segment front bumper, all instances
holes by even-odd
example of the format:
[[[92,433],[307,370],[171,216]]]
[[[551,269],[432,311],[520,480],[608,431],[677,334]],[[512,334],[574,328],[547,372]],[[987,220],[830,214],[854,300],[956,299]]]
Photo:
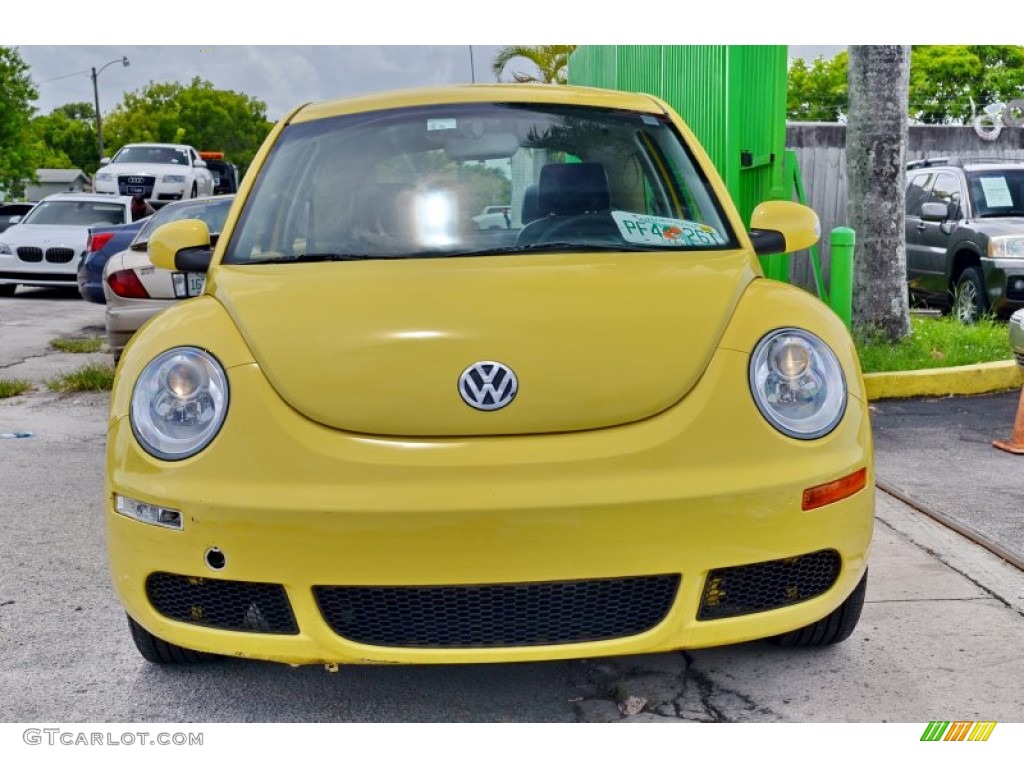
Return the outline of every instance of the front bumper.
[[[1024,259],[983,259],[982,264],[991,308],[994,312],[1003,313],[1020,308],[1024,308]]]
[[[222,432],[201,455],[179,462],[156,461],[139,449],[126,418],[109,424],[106,514],[112,579],[127,612],[153,634],[177,645],[209,652],[293,663],[429,663],[515,661],[653,652],[743,642],[805,626],[829,614],[850,594],[864,573],[873,524],[873,480],[870,427],[865,404],[851,397],[843,422],[830,436],[808,443],[780,436],[761,418],[746,389],[747,355],[720,349],[698,386],[678,405],[642,423],[563,435],[434,440],[381,438],[334,431],[300,417],[279,399],[254,363],[228,369],[232,403]],[[409,647],[400,628],[426,614],[462,621],[466,601],[483,621],[523,604],[524,621],[546,624],[526,594],[544,592],[546,604],[577,611],[576,596],[601,594],[605,587],[629,603],[642,593],[646,614],[610,634],[544,634],[550,626],[506,642],[460,633]],[[835,570],[809,599],[795,576],[789,601],[741,615],[711,611],[736,585],[722,569],[766,563],[788,581],[795,566],[826,558]],[[849,498],[809,512],[800,511],[803,490],[847,475],[867,467],[868,486]],[[113,511],[115,494],[181,510],[185,527],[179,532],[141,523]],[[378,632],[344,630],[354,613],[381,606],[388,626]],[[240,618],[211,621],[213,602],[226,589],[244,609]],[[269,622],[271,606],[285,606],[295,626]]]
[[[52,248],[30,248],[22,247],[19,249],[30,254],[30,260],[11,254],[0,254],[0,284],[14,284],[63,287],[78,287],[77,269],[83,255],[80,251],[68,247]]]

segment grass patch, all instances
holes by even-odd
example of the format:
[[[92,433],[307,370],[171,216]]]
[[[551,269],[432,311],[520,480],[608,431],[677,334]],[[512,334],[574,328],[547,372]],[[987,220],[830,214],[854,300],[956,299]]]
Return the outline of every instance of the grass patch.
[[[972,325],[965,325],[950,317],[940,317],[911,315],[911,334],[895,345],[881,337],[860,333],[854,335],[863,373],[922,370],[1012,360],[1007,323],[985,318]]]
[[[51,348],[64,352],[75,353],[91,353],[100,351],[103,344],[103,339],[96,337],[88,338],[60,338],[51,340],[50,344]]]
[[[14,379],[0,379],[0,399],[14,397],[32,389],[33,387],[32,383],[24,380]]]
[[[111,391],[115,373],[115,366],[108,364],[88,364],[66,374],[61,375],[47,381],[46,384],[49,389],[56,392]]]

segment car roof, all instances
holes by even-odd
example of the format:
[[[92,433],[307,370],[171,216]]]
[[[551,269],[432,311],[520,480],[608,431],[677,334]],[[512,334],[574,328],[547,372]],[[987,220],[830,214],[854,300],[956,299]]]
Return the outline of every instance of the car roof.
[[[533,83],[525,84],[500,84],[456,85],[440,87],[424,87],[375,93],[329,101],[307,103],[296,109],[289,122],[302,122],[338,115],[351,114],[388,109],[436,104],[477,103],[517,103],[566,104],[605,107],[663,114],[664,109],[655,97],[645,94],[590,87]]]
[[[126,205],[130,204],[132,198],[128,196],[98,193],[76,192],[65,192],[63,193],[55,193],[42,198],[39,203],[50,201],[114,201],[122,203]]]
[[[1024,160],[1011,158],[983,157],[953,158],[949,157],[916,159],[907,163],[907,172],[939,168],[955,168],[969,171],[999,169],[1019,169],[1024,168]]]

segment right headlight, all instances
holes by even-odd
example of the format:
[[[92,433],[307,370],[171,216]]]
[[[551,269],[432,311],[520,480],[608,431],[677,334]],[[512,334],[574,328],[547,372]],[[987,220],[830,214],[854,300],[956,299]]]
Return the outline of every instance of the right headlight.
[[[184,459],[201,451],[214,439],[224,421],[228,405],[228,386],[226,373],[217,360],[204,351],[193,347],[179,347],[163,353],[148,364],[135,383],[131,401],[130,422],[136,438],[148,453],[160,459],[171,460]]]
[[[846,407],[847,391],[844,373],[834,352],[818,337],[806,330],[795,328],[783,328],[770,332],[759,341],[751,357],[749,372],[749,382],[754,401],[764,417],[774,428],[791,437],[807,440],[819,438],[831,432],[842,418]]]
[[[11,246],[4,242],[0,242],[0,254],[9,255],[13,255],[14,252]]]

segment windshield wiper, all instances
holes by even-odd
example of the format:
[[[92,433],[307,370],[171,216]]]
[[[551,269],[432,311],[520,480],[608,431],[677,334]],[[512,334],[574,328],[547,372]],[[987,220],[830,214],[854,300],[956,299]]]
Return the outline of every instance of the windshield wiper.
[[[310,253],[291,256],[277,256],[247,261],[246,264],[264,264],[309,262],[350,261],[370,260],[384,257],[376,255],[362,254],[319,253]]]
[[[489,248],[449,252],[445,255],[453,257],[503,255],[536,251],[576,251],[583,252],[590,251],[613,252],[617,251],[640,252],[647,252],[661,249],[623,243],[616,244],[561,241],[550,241]]]
[[[1017,217],[1024,216],[1024,210],[1013,209],[1011,210],[1007,210],[995,212],[990,212],[979,215],[979,218]]]

